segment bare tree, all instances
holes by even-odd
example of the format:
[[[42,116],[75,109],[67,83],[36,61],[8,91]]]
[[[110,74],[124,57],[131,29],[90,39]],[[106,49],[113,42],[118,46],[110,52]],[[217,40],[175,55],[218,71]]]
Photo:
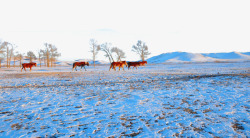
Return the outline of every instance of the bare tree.
[[[40,52],[42,52],[44,57],[46,61],[47,62],[45,62],[48,68],[50,66],[49,62],[50,64],[50,54],[49,45],[51,45],[47,43],[43,44],[45,45],[45,49]]]
[[[9,52],[10,54],[9,46],[7,46],[11,43],[5,41],[5,42],[2,43],[2,46],[4,50],[5,48],[6,58],[6,66],[8,69],[9,61]]]
[[[120,49],[116,47],[114,47],[111,49],[111,53],[112,52],[116,54],[116,57],[117,61],[122,61],[120,60],[126,57],[125,55],[125,52]]]
[[[44,62],[44,66],[47,66],[46,62],[47,64],[47,62],[46,58],[43,54],[42,59]]]
[[[58,57],[62,55],[58,52],[58,51],[57,47],[55,45],[49,44],[50,57],[51,67],[53,66],[53,62],[55,62],[57,58]]]
[[[110,63],[114,62],[114,59],[113,58],[111,49],[112,49],[111,47],[111,43],[103,43],[105,44],[101,44],[100,49],[101,51],[105,52],[105,55],[104,56],[109,58]]]
[[[3,45],[2,43],[3,47],[7,50],[5,51],[6,53],[7,64],[6,64],[8,69],[9,67],[10,69],[10,63],[13,50],[13,47],[11,43],[5,41],[4,43],[3,41]]]
[[[19,53],[16,54],[17,60],[19,60],[19,64],[21,68],[23,58],[23,54]]]
[[[4,44],[4,42],[3,44],[0,40],[0,67],[1,69],[1,64],[5,56],[5,48],[6,48]]]
[[[42,62],[43,54],[43,50],[40,49],[38,52],[38,59],[40,64],[40,68],[42,63],[40,62]]]
[[[90,39],[90,47],[91,51],[90,51],[93,55],[93,63],[95,68],[95,62],[96,56],[101,48],[100,49],[100,45],[98,45],[96,40],[94,39]]]
[[[33,60],[33,59],[37,59],[36,58],[35,54],[31,51],[29,51],[28,50],[27,55],[31,63]]]
[[[9,56],[10,50],[8,49],[10,49],[8,45],[9,45],[9,43],[5,41],[3,44],[6,49],[5,53],[6,51],[6,66],[8,69],[9,65],[8,67],[9,63]]]
[[[14,59],[14,48],[15,48],[12,43],[10,46],[10,50],[9,53],[10,51],[9,56],[10,61],[9,59],[9,65],[8,65],[10,68],[10,63],[12,59],[13,57]],[[14,64],[15,64],[15,63],[14,62]]]
[[[16,52],[15,52],[13,56],[14,56],[13,60],[14,58],[14,68],[16,66],[15,63],[19,58],[18,59],[18,54],[20,53]]]
[[[140,57],[143,62],[147,56],[151,54],[148,50],[148,46],[143,42],[140,40],[138,40],[137,44],[132,46],[132,51],[137,53]]]

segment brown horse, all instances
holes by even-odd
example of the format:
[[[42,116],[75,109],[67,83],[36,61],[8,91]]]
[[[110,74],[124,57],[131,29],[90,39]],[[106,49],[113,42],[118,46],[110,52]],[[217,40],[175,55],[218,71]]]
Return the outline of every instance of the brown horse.
[[[129,70],[132,65],[134,69],[136,67],[137,70],[137,67],[141,66],[145,66],[146,63],[147,65],[147,61],[141,61],[137,62],[128,62],[128,68]]]
[[[21,73],[23,68],[26,72],[26,68],[30,68],[30,72],[31,71],[33,66],[37,66],[38,65],[34,62],[30,62],[32,63],[24,63],[22,64]]]
[[[137,70],[138,65],[139,66],[141,66],[141,63],[139,62],[128,62],[128,71],[132,65],[134,69],[135,66]]]
[[[111,63],[109,71],[111,70],[111,68],[115,70],[116,72],[116,67],[119,67],[119,72],[121,67],[122,68],[123,68],[124,71],[124,66],[125,64],[127,68],[128,65],[126,61],[121,61],[119,62],[113,62]]]
[[[140,61],[140,66],[145,66],[146,63],[147,65],[147,61]]]
[[[73,65],[73,71],[75,69],[77,72],[76,67],[79,66],[81,67],[81,70],[83,66],[86,72],[86,70],[85,65],[89,66],[89,62],[74,62]]]

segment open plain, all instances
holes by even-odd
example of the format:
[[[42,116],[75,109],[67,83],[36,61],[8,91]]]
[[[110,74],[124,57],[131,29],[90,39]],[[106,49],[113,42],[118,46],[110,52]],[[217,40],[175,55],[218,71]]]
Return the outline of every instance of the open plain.
[[[20,72],[20,68],[0,68],[0,137],[113,137],[183,137],[250,137],[250,62],[242,62],[240,63],[187,63],[151,64],[135,69],[122,71],[108,71],[110,65],[99,65],[94,68],[93,66],[86,67],[87,71],[82,70],[72,71],[72,66],[59,66],[51,68],[39,67],[34,67],[32,71]]]

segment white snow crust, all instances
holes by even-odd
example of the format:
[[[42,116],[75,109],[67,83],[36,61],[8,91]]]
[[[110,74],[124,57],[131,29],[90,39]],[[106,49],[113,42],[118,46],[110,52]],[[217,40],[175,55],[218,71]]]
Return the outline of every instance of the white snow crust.
[[[59,66],[52,68],[38,67],[34,67],[32,71],[20,72],[20,68],[0,68],[0,137],[121,137],[197,137],[250,137],[250,75],[250,62],[242,62],[240,63],[194,63],[186,64],[182,63],[154,64],[149,64],[136,70],[136,69],[121,71],[108,71],[109,65],[98,65],[94,68],[93,66],[86,67],[87,71],[82,70],[72,71],[71,65]]]

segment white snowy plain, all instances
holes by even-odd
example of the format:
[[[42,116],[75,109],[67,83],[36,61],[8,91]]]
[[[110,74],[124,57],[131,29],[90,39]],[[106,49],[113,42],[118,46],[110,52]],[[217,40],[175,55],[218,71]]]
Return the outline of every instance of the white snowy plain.
[[[157,64],[146,65],[146,67],[139,67],[138,71],[136,69],[121,71],[108,71],[110,65],[99,65],[94,68],[93,66],[86,67],[87,71],[82,70],[72,71],[71,66],[60,66],[52,68],[38,67],[34,67],[32,71],[20,72],[20,68],[0,68],[0,137],[230,137],[250,137],[250,62],[242,62],[240,63],[223,63]]]

